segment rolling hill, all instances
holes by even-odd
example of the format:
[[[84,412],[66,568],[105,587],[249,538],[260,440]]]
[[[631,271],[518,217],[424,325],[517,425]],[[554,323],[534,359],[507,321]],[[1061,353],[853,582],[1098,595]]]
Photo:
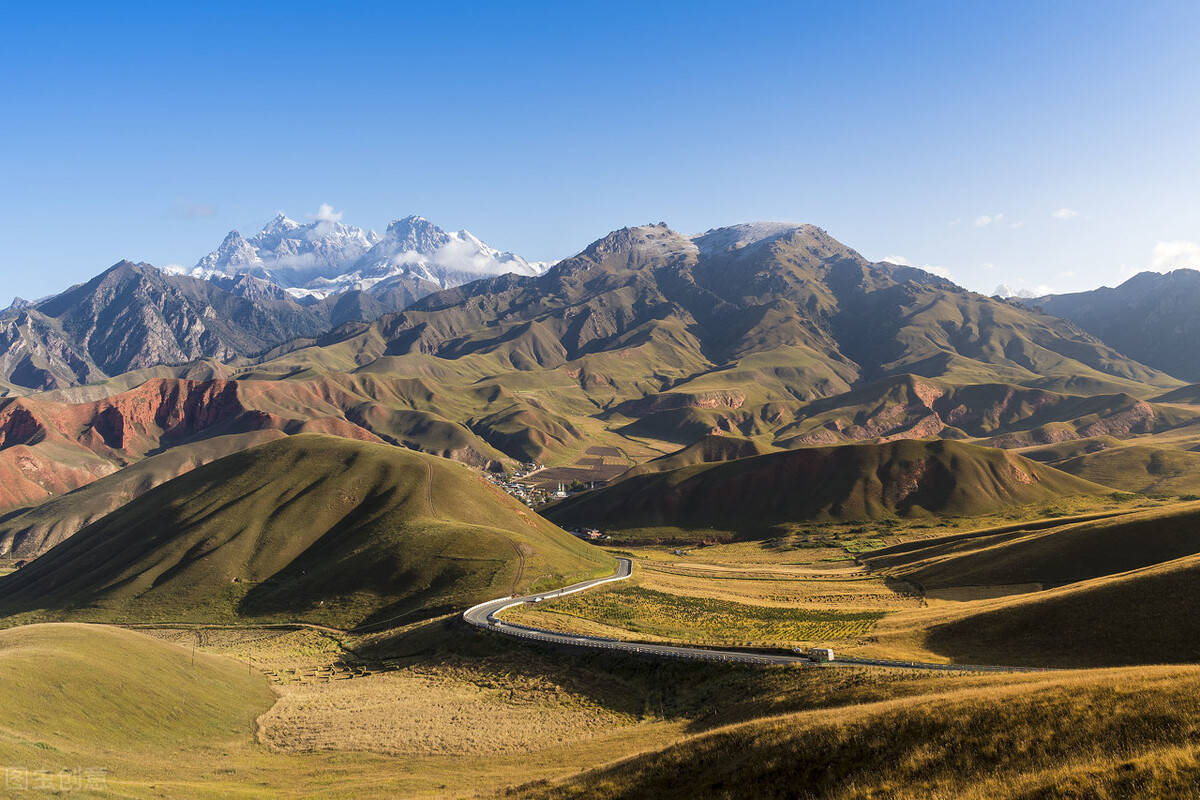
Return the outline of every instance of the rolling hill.
[[[129,390],[72,403],[72,398],[97,395],[77,389],[0,401],[0,510],[33,505],[96,480],[154,453],[219,437],[276,431],[286,433],[321,432],[367,441],[385,441],[493,469],[509,459],[462,424],[449,421],[436,412],[472,408],[472,395],[458,395],[452,403],[420,380],[335,375],[306,381],[247,381],[152,378]],[[493,395],[494,408],[511,408],[503,396]],[[494,434],[486,421],[475,426],[486,437]],[[501,438],[506,432],[499,426],[494,435]]]
[[[103,796],[115,791],[138,769],[157,765],[161,778],[179,756],[181,741],[196,749],[228,747],[230,741],[253,737],[256,717],[270,708],[276,697],[265,677],[233,659],[201,652],[195,653],[140,633],[104,626],[50,623],[0,631],[0,757],[9,768],[58,774],[67,769],[78,773],[80,796]],[[32,796],[42,792],[32,787],[30,792],[7,796]],[[22,787],[10,780],[5,793]]]
[[[1161,668],[1021,677],[978,687],[964,686],[934,695],[786,714],[720,727],[586,772],[562,782],[524,786],[521,796],[543,800],[656,797],[680,800],[697,797],[728,799],[747,797],[749,786],[755,798],[952,798],[990,800],[995,798],[1184,797],[1192,794],[1200,769],[1192,741],[1200,732],[1194,709],[1200,679],[1195,668]]]
[[[1144,445],[1131,444],[1121,447],[1111,448],[1096,452],[1077,455],[1054,463],[1056,468],[1082,478],[1129,491],[1152,495],[1200,495],[1200,452]]]
[[[1088,667],[1200,661],[1199,628],[1189,612],[1200,599],[1200,535],[1196,534],[1200,504],[1190,502],[1081,522],[1024,527],[1020,525],[906,543],[865,554],[859,558],[873,570],[921,586],[929,598],[943,601],[884,621],[875,632],[885,647],[915,648],[961,663],[994,663],[1035,666]]]
[[[718,434],[710,434],[675,452],[653,459],[630,469],[619,476],[616,481],[641,475],[664,472],[701,464],[727,461],[765,454],[776,449],[752,439]]]
[[[412,621],[519,590],[562,584],[611,571],[613,558],[556,528],[460,464],[399,448],[319,435],[300,435],[264,444],[195,469],[148,492],[73,535],[30,564],[0,580],[0,614],[21,616],[8,620],[149,621],[229,622],[235,620],[304,621],[349,628],[401,618]]]
[[[0,516],[0,558],[29,559],[40,555],[81,529],[151,489],[194,468],[231,454],[286,435],[279,431],[268,429],[240,434],[217,436],[174,447],[65,494],[58,495],[32,507]]]
[[[923,647],[960,663],[1002,663],[1018,665],[1085,667],[1200,662],[1200,624],[1190,612],[1200,601],[1200,556],[1192,555],[1126,572],[1100,577],[1041,592],[1025,594],[931,622],[923,635]]]
[[[984,530],[968,534],[917,541],[864,554],[860,559],[874,570],[885,570],[929,589],[960,586],[993,586],[1026,585],[1057,586],[1128,571],[1200,553],[1200,537],[1194,531],[1200,516],[1200,504],[1186,504],[1031,530],[1014,524],[996,532]]]
[[[1004,451],[945,440],[900,440],[895,442],[796,449],[715,464],[706,464],[638,476],[561,502],[544,513],[557,523],[619,529],[661,526],[750,532],[781,523],[808,520],[859,520],[927,514],[974,515],[1069,495],[1101,494],[1108,489]]]

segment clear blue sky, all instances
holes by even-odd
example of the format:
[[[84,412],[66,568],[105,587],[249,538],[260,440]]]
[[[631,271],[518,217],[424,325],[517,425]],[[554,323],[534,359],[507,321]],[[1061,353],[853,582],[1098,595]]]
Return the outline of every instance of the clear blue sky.
[[[1200,5],[1194,2],[576,3],[116,3],[8,5],[0,31],[0,306],[12,295],[41,296],[88,278],[120,258],[191,265],[234,227],[250,234],[280,209],[299,219],[329,202],[350,222],[381,230],[393,218],[417,212],[447,228],[466,227],[492,245],[538,259],[563,258],[617,226],[663,220],[685,233],[756,218],[814,222],[873,259],[895,256],[944,269],[966,287],[991,291],[998,282],[1068,290],[1117,283],[1129,272],[1200,258],[1200,68],[1196,59]]]

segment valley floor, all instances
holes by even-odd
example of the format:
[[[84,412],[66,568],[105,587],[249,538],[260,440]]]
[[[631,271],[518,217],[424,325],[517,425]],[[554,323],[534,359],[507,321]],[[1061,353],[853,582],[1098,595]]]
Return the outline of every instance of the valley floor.
[[[33,780],[91,764],[104,784],[97,797],[641,797],[744,797],[750,785],[758,797],[1063,797],[1185,796],[1200,772],[1200,666],[1154,666],[1156,650],[1119,638],[1120,653],[1141,653],[1137,667],[1110,654],[1117,649],[1072,647],[1079,660],[1009,632],[1007,617],[1040,602],[1070,602],[1079,592],[1119,590],[1142,573],[1132,560],[1122,572],[1064,551],[1071,543],[1141,531],[1129,559],[1160,553],[1146,580],[1189,576],[1188,536],[1175,533],[1197,504],[1138,503],[1068,510],[1073,516],[912,521],[892,524],[799,526],[764,539],[708,544],[674,531],[671,543],[616,542],[609,552],[635,561],[633,579],[506,612],[504,618],[554,629],[622,638],[752,648],[832,647],[839,655],[962,662],[965,654],[992,662],[1067,668],[1041,673],[950,673],[843,666],[836,669],[679,662],[518,641],[469,627],[455,614],[376,634],[354,636],[329,630],[201,627],[122,628],[73,624],[32,625],[0,631],[0,765]],[[1073,605],[1074,628],[1052,613],[1047,637],[1112,636]],[[1107,605],[1107,623],[1128,624]],[[1179,621],[1174,632],[1191,637],[1189,625]],[[13,796],[41,797],[33,787]],[[1197,661],[1174,652],[1166,660]]]

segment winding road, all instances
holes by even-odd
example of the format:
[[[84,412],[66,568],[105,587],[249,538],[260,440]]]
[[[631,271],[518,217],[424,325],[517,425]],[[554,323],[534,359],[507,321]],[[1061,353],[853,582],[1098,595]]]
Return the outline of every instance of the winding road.
[[[547,600],[582,591],[604,584],[628,579],[632,573],[632,560],[618,557],[618,569],[612,576],[578,583],[556,590],[533,595],[504,597],[478,604],[462,613],[463,620],[476,627],[519,638],[569,646],[622,651],[666,658],[768,665],[793,664],[812,666],[868,666],[945,671],[996,672],[1039,672],[1048,670],[1041,668],[948,664],[846,658],[840,657],[834,662],[815,663],[801,656],[703,648],[683,645],[652,644],[547,630],[504,621],[497,616],[503,611],[539,598]]]

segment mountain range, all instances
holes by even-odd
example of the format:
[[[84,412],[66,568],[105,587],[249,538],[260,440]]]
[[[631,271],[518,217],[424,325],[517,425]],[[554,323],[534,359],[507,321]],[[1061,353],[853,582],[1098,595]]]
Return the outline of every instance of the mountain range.
[[[1133,358],[1189,381],[1200,381],[1200,291],[1200,271],[1193,269],[1178,269],[1167,273],[1145,272],[1137,274],[1115,288],[1103,287],[1084,292],[1018,299],[1019,303],[1069,320]]]
[[[384,304],[379,286],[398,277],[432,285],[410,271],[363,290],[297,298],[277,281],[303,279],[298,262],[266,270],[263,252],[300,254],[299,247],[258,236],[254,267],[212,263],[203,279],[124,262],[64,294],[0,315],[10,333],[4,376],[14,397],[0,400],[0,472],[7,488],[2,508],[30,507],[170,451],[223,437],[220,455],[262,437],[314,432],[403,446],[494,470],[510,470],[518,461],[552,464],[545,480],[606,481],[626,469],[717,435],[753,440],[743,447],[705,446],[675,460],[708,461],[795,447],[935,437],[1013,448],[1170,435],[1183,441],[1200,413],[1176,398],[1183,381],[1127,356],[1069,321],[1024,305],[978,295],[921,269],[869,260],[816,226],[754,222],[685,236],[660,223],[616,230],[539,275],[503,274],[428,293],[408,292]],[[145,468],[136,486],[155,485],[205,460],[191,455]],[[403,219],[409,246],[436,253],[452,235]],[[8,541],[55,541],[63,535],[52,524],[14,519]],[[369,253],[388,240],[329,224],[333,239]],[[105,497],[88,501],[90,519],[129,489],[119,480]],[[267,229],[295,233],[303,226],[278,220]]]
[[[120,261],[90,281],[36,302],[19,300],[0,314],[0,394],[54,389],[98,381],[128,371],[205,359],[227,361],[260,353],[297,338],[313,338],[347,322],[365,322],[404,308],[424,295],[480,277],[512,271],[536,275],[545,267],[488,247],[466,231],[450,233],[415,215],[392,223],[383,236],[324,218],[303,226],[279,214],[249,241],[234,231],[192,270],[170,267],[160,270],[144,263]]]
[[[297,298],[320,298],[351,290],[378,290],[397,285],[426,284],[430,291],[455,286],[486,276],[505,274],[536,275],[544,271],[547,264],[527,261],[516,254],[494,250],[467,231],[447,232],[417,215],[393,221],[382,235],[326,217],[302,225],[280,213],[248,240],[235,230],[229,233],[219,247],[200,260],[188,274],[202,278],[250,275],[278,285]],[[183,273],[178,267],[170,271]]]

